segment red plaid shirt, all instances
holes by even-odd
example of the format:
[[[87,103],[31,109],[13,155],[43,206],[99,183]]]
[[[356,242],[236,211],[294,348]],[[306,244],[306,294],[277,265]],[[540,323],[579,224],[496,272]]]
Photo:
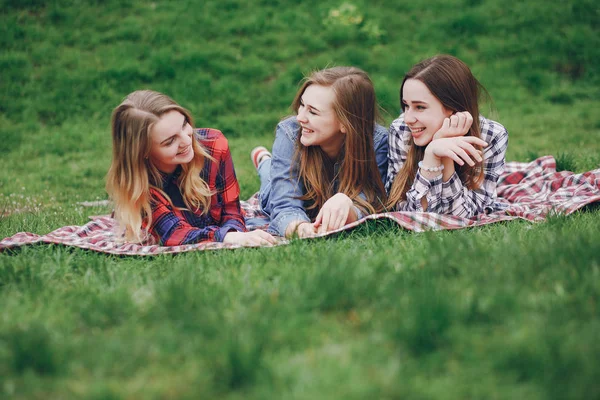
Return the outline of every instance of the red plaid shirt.
[[[152,203],[152,224],[149,232],[164,246],[171,246],[211,241],[222,242],[226,234],[231,231],[245,232],[246,228],[242,214],[239,200],[240,188],[235,174],[234,167],[227,140],[219,130],[206,128],[196,129],[195,137],[214,159],[214,161],[207,159],[200,175],[213,193],[210,204],[210,211],[202,216],[200,209],[195,212],[186,209],[177,181],[182,170],[180,166],[171,174],[165,175],[163,179],[162,191],[151,187]]]

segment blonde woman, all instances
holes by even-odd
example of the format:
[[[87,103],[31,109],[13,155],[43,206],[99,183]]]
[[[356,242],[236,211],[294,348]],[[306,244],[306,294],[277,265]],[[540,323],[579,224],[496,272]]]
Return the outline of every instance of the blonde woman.
[[[366,215],[381,211],[386,201],[383,181],[387,168],[387,130],[376,124],[377,112],[376,96],[371,80],[363,70],[351,67],[335,67],[315,72],[306,78],[297,93],[292,105],[296,115],[281,122],[277,126],[272,155],[263,147],[254,148],[251,155],[261,180],[259,195],[262,208],[271,218],[269,230],[286,237],[294,236],[305,237],[337,229]]]
[[[194,129],[191,114],[166,95],[148,90],[131,92],[112,113],[113,159],[107,176],[106,189],[115,204],[114,215],[126,240],[132,242],[143,242],[151,234],[161,245],[169,246],[211,241],[248,245],[266,245],[274,243],[274,237],[263,231],[247,232],[239,203],[239,188],[226,138],[218,130],[205,128]]]
[[[485,91],[464,62],[450,55],[439,55],[416,64],[405,76],[400,89],[402,114],[390,125],[389,168],[387,179],[389,190],[388,207],[400,211],[426,211],[465,217],[469,217],[485,212],[492,212],[504,209],[506,205],[498,201],[496,194],[497,181],[504,167],[509,134],[502,125],[479,114],[478,99],[481,91]]]

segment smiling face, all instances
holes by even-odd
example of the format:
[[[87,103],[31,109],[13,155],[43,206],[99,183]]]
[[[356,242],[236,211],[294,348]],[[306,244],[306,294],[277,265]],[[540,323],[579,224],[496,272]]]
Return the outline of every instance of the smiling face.
[[[442,104],[430,91],[424,83],[416,79],[407,79],[404,84],[402,91],[402,101],[404,113],[404,119],[412,134],[414,142],[417,146],[425,146],[430,143],[434,135],[441,127],[445,118],[449,117],[453,112],[445,108]]]
[[[302,128],[300,141],[303,146],[320,146],[323,151],[332,159],[336,158],[339,153],[344,142],[345,129],[341,124],[338,119],[333,108],[335,97],[335,93],[331,87],[321,86],[316,84],[312,84],[306,88],[301,97],[300,104],[297,111],[297,119]]]
[[[177,165],[189,163],[194,158],[194,152],[192,144],[193,138],[193,130],[185,116],[178,111],[174,110],[163,114],[159,121],[152,126],[150,133],[151,144],[150,155],[150,160],[161,172],[170,173],[176,169]]]

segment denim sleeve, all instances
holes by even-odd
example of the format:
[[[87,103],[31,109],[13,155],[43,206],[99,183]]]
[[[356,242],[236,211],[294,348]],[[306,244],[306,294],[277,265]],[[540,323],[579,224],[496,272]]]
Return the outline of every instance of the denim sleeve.
[[[295,144],[293,140],[293,124],[282,122],[277,127],[275,140],[272,151],[271,173],[271,191],[269,197],[267,208],[271,218],[270,229],[276,231],[279,235],[284,236],[287,227],[291,222],[299,220],[309,222],[311,222],[305,211],[303,201],[298,198],[303,195],[303,188],[297,178],[292,175],[291,166],[295,150]]]
[[[388,167],[388,146],[389,148],[388,139],[388,131],[386,128],[376,124],[376,128],[374,134],[374,147],[376,158],[377,165],[385,188],[386,185],[386,179]]]

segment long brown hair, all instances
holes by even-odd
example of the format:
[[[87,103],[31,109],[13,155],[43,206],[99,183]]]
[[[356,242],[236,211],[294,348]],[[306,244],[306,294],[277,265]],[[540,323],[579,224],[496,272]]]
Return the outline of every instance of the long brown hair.
[[[466,135],[480,138],[479,111],[479,106],[478,102],[481,94],[490,97],[466,64],[457,58],[449,55],[439,55],[420,62],[413,66],[404,77],[400,90],[400,102],[403,113],[405,108],[402,98],[404,84],[409,79],[416,79],[424,83],[430,91],[442,104],[447,109],[453,112],[468,111],[473,117],[473,122],[469,131]],[[407,158],[403,166],[394,179],[388,198],[388,207],[393,208],[399,202],[406,199],[406,194],[414,181],[418,168],[418,162],[424,158],[425,146],[416,146],[411,136]],[[483,168],[483,163],[475,161],[473,168],[466,163],[462,166],[456,165],[455,169],[463,184],[472,190],[479,188],[484,179]]]
[[[138,242],[145,240],[148,234],[141,229],[143,221],[150,227],[152,215],[150,187],[160,190],[162,183],[162,174],[149,159],[151,147],[151,128],[166,113],[174,110],[180,112],[193,127],[193,120],[189,112],[166,95],[148,90],[139,90],[128,95],[121,104],[114,109],[111,121],[113,149],[112,162],[106,177],[106,189],[114,204],[114,215],[126,240]],[[189,163],[182,165],[182,172],[177,180],[185,203],[188,208],[197,210],[202,209],[202,213],[208,212],[211,192],[206,182],[200,178],[199,174],[203,167],[205,158],[210,157],[197,140],[192,141],[194,157]]]
[[[355,67],[335,67],[314,72],[306,78],[297,93],[292,105],[293,110],[297,113],[301,103],[301,98],[307,87],[313,84],[332,88],[336,98],[332,105],[335,116],[346,129],[344,143],[340,153],[340,163],[338,177],[334,176],[333,168],[335,160],[330,160],[320,146],[303,146],[300,142],[301,134],[299,130],[295,157],[298,167],[298,177],[304,185],[306,192],[301,198],[305,203],[308,214],[314,219],[325,202],[334,195],[334,181],[339,177],[339,184],[337,191],[345,194],[371,213],[380,212],[384,207],[386,194],[376,160],[373,139],[378,112],[376,96],[372,82],[365,72]],[[365,195],[365,199],[358,196],[361,192]]]

